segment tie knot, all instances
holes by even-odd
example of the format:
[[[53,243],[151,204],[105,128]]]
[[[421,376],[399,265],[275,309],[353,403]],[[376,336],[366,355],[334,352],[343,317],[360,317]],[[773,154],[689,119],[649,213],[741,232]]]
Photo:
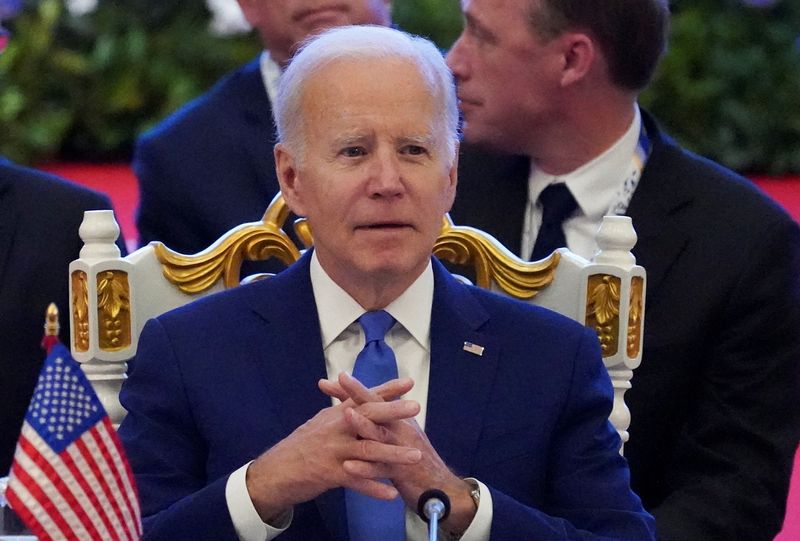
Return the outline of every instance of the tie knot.
[[[543,224],[557,224],[559,225],[577,209],[577,202],[569,190],[565,183],[555,183],[547,186],[541,193],[539,199],[542,205],[542,220]]]
[[[395,320],[388,312],[381,310],[379,311],[372,311],[364,313],[358,320],[364,331],[366,343],[383,340],[385,335],[394,324]]]

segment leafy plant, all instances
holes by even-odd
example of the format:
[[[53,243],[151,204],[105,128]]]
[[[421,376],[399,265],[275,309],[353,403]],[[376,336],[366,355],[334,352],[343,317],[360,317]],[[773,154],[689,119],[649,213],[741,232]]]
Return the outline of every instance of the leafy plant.
[[[9,24],[13,34],[9,47],[0,58],[0,153],[21,162],[32,162],[50,158],[107,160],[127,158],[136,135],[212,85],[223,73],[253,57],[259,48],[255,41],[246,37],[224,38],[212,35],[208,29],[208,13],[202,1],[103,0],[93,13],[79,17],[70,15],[60,0],[39,0],[34,7],[25,10]]]
[[[744,172],[779,173],[800,172],[800,2],[792,0],[684,0],[673,2],[672,32],[670,49],[649,89],[642,97],[642,101],[684,145],[729,167]]]

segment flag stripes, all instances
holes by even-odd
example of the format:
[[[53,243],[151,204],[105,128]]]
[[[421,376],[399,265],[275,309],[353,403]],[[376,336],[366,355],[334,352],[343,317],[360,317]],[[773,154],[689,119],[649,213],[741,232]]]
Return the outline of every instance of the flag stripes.
[[[140,508],[133,475],[111,422],[80,367],[62,344],[56,344],[45,362],[20,435],[5,497],[23,521],[41,541],[136,541],[142,536]]]
[[[134,475],[129,463],[123,459],[125,455],[122,445],[116,433],[110,418],[106,416],[103,420],[105,426],[105,430],[98,431],[97,436],[99,436],[108,452],[109,457],[108,463],[114,466],[113,473],[122,481],[120,489],[127,507],[133,515],[133,523],[137,524],[141,523],[141,514],[138,502],[138,492],[136,488]]]
[[[73,447],[67,451],[81,470],[92,472],[86,476],[91,486],[101,501],[122,501],[121,495],[116,491],[112,493],[111,483],[116,484],[116,480],[110,475],[106,462],[96,460],[102,455],[91,445],[93,430],[78,439]],[[113,508],[114,513],[109,514],[118,534],[127,534],[124,539],[130,539],[130,532],[127,526],[128,522],[122,511],[123,506],[118,505]],[[122,539],[119,535],[113,537]]]
[[[40,455],[31,455],[26,449],[29,445],[19,447],[15,457],[15,463],[11,471],[19,477],[25,487],[29,487],[31,495],[35,495],[36,501],[42,504],[53,500],[55,507],[60,508],[65,507],[69,510],[69,514],[75,514],[85,529],[90,531],[93,536],[102,536],[109,535],[107,531],[98,532],[94,525],[91,516],[92,508],[81,504],[73,491],[63,484],[53,484],[49,490],[59,492],[57,497],[48,496],[46,488],[40,486],[34,479],[52,478],[57,474],[54,468]],[[78,528],[72,526],[73,530],[77,533]],[[66,515],[62,510],[61,515]]]

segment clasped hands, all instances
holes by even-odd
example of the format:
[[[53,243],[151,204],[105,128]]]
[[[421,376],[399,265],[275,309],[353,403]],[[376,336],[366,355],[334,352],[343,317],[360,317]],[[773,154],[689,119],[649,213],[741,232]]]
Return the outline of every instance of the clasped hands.
[[[440,488],[451,498],[451,515],[442,525],[452,532],[461,533],[468,527],[475,513],[469,485],[451,472],[414,419],[421,409],[417,402],[397,399],[412,389],[414,382],[409,378],[395,379],[369,390],[349,375],[341,373],[336,382],[320,379],[319,386],[324,393],[341,401],[338,405],[325,408],[255,460],[247,470],[246,482],[249,495],[262,520],[271,523],[296,504],[311,500],[326,490],[343,487],[380,499],[391,500],[400,494],[408,507],[415,509],[420,494],[430,488]],[[383,483],[380,479],[388,479],[392,484]]]

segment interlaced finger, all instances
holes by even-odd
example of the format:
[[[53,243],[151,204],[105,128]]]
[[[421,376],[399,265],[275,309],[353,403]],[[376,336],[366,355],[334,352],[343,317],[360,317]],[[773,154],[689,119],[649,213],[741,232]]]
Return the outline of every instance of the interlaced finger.
[[[369,439],[362,439],[358,440],[353,440],[347,446],[347,451],[343,458],[346,460],[355,459],[370,462],[405,465],[411,465],[416,464],[422,459],[422,454],[420,450],[412,447],[408,447],[393,445]]]
[[[414,384],[412,378],[401,378],[388,381],[371,389],[371,392],[378,396],[380,401],[389,401],[397,399],[410,391]],[[349,404],[345,403],[351,398],[348,392],[342,386],[338,381],[333,381],[325,379],[319,380],[318,386],[322,392],[329,396],[337,399],[349,406],[357,405],[354,400]],[[346,378],[354,379],[351,375]]]

